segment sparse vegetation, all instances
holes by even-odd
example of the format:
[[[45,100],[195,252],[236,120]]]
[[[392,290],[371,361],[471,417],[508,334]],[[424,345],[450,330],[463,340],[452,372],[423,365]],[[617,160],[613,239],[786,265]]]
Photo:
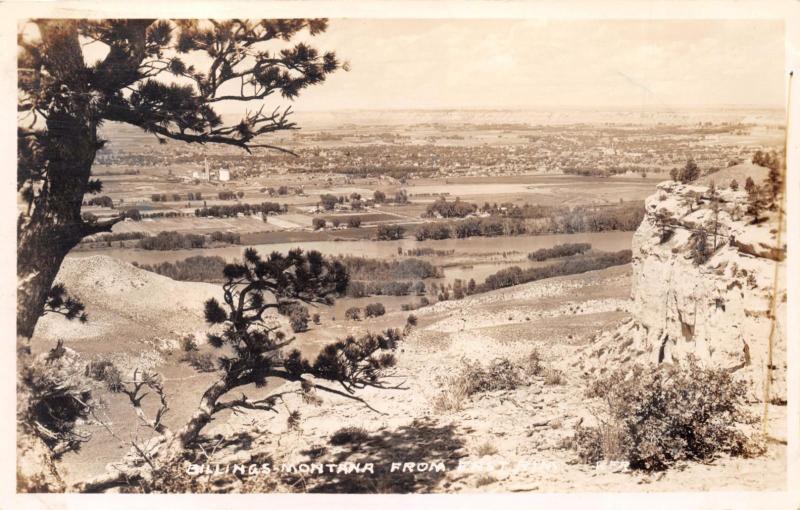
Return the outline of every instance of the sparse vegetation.
[[[475,453],[479,456],[489,456],[494,455],[498,453],[498,449],[492,443],[487,441],[488,442],[481,443],[477,448]]]
[[[746,387],[744,382],[734,380],[731,374],[723,369],[701,367],[694,358],[680,364],[655,367],[635,365],[630,369],[617,369],[607,376],[596,379],[588,392],[589,397],[599,398],[603,405],[598,427],[582,427],[575,435],[573,444],[582,462],[593,463],[603,460],[627,460],[631,468],[648,471],[663,470],[681,460],[709,461],[722,452],[744,456],[755,455],[763,450],[757,439],[747,437],[737,426],[753,421],[745,410]]]
[[[199,352],[196,350],[190,350],[185,352],[181,359],[181,361],[185,362],[199,372],[213,372],[217,370],[216,362],[217,358],[212,352]]]
[[[332,434],[329,441],[331,445],[337,446],[348,445],[352,445],[356,446],[362,443],[368,439],[369,435],[366,430],[360,427],[349,426],[341,428]]]
[[[222,257],[216,256],[193,256],[186,259],[177,261],[173,263],[169,262],[164,262],[156,265],[138,264],[133,264],[145,270],[157,273],[179,281],[221,282],[223,279],[223,272],[226,262]]]

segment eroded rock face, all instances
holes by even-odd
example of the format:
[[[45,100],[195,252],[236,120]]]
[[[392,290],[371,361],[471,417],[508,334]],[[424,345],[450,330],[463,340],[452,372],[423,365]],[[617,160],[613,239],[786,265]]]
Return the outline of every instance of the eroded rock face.
[[[745,212],[747,196],[744,191],[718,190],[718,213],[712,209],[708,187],[683,185],[673,182],[659,184],[657,193],[646,200],[646,214],[632,241],[633,260],[632,297],[636,332],[633,348],[651,362],[670,362],[682,359],[691,354],[708,364],[729,369],[752,382],[752,397],[761,399],[768,392],[768,399],[786,399],[785,377],[786,371],[786,288],[785,243],[779,239],[776,214],[767,213],[768,219],[754,226]],[[692,235],[703,226],[708,233],[708,240],[713,252],[707,261],[699,262],[693,258]],[[717,248],[713,250],[715,236]]]

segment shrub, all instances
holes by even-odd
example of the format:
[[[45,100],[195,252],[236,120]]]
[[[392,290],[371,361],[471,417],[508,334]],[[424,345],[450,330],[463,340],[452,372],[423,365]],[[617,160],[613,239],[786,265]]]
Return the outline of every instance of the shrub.
[[[339,203],[339,198],[333,195],[329,194],[324,194],[320,196],[320,203],[323,207],[323,209],[328,210],[333,210],[335,206]]]
[[[441,388],[432,401],[433,408],[439,412],[460,411],[463,407],[465,402],[469,399],[471,386],[470,381],[466,379],[461,373],[444,376],[438,380]]]
[[[357,307],[352,307],[348,309],[347,309],[345,313],[345,315],[346,319],[351,320],[357,321],[361,319],[361,309]]]
[[[482,475],[477,478],[475,484],[476,488],[482,487],[497,482],[498,480],[497,478],[491,475]]]
[[[512,390],[528,382],[520,366],[505,358],[498,358],[493,360],[485,367],[478,362],[462,359],[460,367],[454,375],[446,376],[440,380],[442,388],[433,401],[434,408],[440,411],[459,411],[468,398],[477,393],[501,390]]]
[[[16,392],[18,400],[17,417],[20,434],[17,439],[27,442],[24,437],[28,435],[37,435],[49,449],[39,455],[51,455],[53,459],[69,451],[77,451],[92,434],[84,427],[96,405],[92,398],[93,386],[87,376],[89,369],[81,364],[76,356],[70,355],[60,339],[56,347],[48,352],[44,352],[34,357],[21,352]],[[36,487],[44,488],[50,485],[44,480],[38,480],[33,477],[21,477],[18,481],[20,487]]]
[[[539,376],[544,371],[544,367],[541,361],[541,355],[537,349],[533,349],[523,360],[521,364],[523,370],[528,377]]]
[[[321,321],[321,317],[319,313],[316,313],[312,315],[312,319],[313,323],[319,325]]]
[[[279,313],[288,317],[291,327],[294,332],[302,332],[308,330],[308,322],[310,318],[310,315],[307,307],[298,303],[291,303],[279,307]]]
[[[411,314],[409,315],[408,315],[406,323],[410,326],[415,326],[418,324],[418,320],[416,316],[417,315]]]
[[[85,375],[97,381],[104,383],[109,391],[114,392],[119,392],[123,387],[121,374],[118,368],[109,360],[96,360],[87,364],[85,371]]]
[[[366,306],[364,312],[365,310],[365,317],[369,318],[374,317],[378,317],[384,315],[386,312],[384,305],[381,303],[371,303]]]
[[[216,364],[216,358],[212,353],[208,352],[201,353],[197,351],[193,350],[185,353],[181,360],[187,363],[199,372],[213,372],[217,369]]]
[[[319,230],[325,228],[326,224],[326,220],[322,218],[314,218],[312,221],[312,226],[314,230]]]
[[[349,218],[348,219],[348,228],[357,228],[361,226],[361,218],[357,216],[353,216]]]
[[[125,218],[129,218],[133,221],[141,221],[142,217],[141,212],[136,208],[131,208],[125,210],[121,215]]]
[[[113,208],[113,201],[110,197],[106,196],[101,196],[97,197],[94,197],[87,201],[89,206],[96,206],[108,208]]]
[[[555,369],[549,368],[544,371],[544,385],[563,385],[567,382],[562,371]]]
[[[693,357],[681,364],[655,367],[636,365],[628,371],[620,369],[603,378],[596,380],[587,395],[603,398],[604,414],[598,427],[581,428],[573,439],[574,447],[583,461],[614,460],[614,456],[628,461],[631,468],[649,471],[665,469],[677,461],[686,460],[709,461],[722,451],[736,455],[751,455],[759,453],[761,447],[738,430],[737,425],[751,420],[744,410],[746,387],[743,381],[734,381],[731,374],[723,369],[701,368]]]
[[[478,446],[476,452],[478,456],[488,456],[497,454],[498,452],[497,448],[491,443],[487,441]]]
[[[349,426],[338,429],[331,437],[329,441],[331,445],[338,446],[348,444],[357,445],[367,440],[369,436],[366,430],[360,427]]]
[[[198,350],[197,342],[194,335],[190,334],[181,338],[180,342],[180,346],[181,350],[185,352],[194,351]]]

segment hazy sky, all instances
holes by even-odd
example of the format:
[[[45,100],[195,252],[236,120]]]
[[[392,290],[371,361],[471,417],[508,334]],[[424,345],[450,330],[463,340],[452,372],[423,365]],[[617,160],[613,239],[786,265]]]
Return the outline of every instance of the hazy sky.
[[[295,110],[446,108],[499,108],[557,106],[685,106],[748,105],[782,106],[784,95],[784,38],[782,21],[719,20],[705,21],[641,21],[409,20],[331,19],[328,32],[310,40],[320,49],[332,49],[352,66],[350,72],[338,72],[322,85],[306,90],[297,102]]]
[[[350,72],[337,71],[323,84],[304,90],[294,107],[297,112],[348,109],[538,108],[566,106],[595,107],[751,106],[781,107],[784,103],[784,21],[758,20],[564,20],[560,21],[447,19],[331,19],[328,31],[315,37],[302,37],[320,50],[333,50],[350,65]],[[99,59],[108,49],[95,44],[84,47],[87,60]],[[240,113],[241,103],[219,106],[222,113]],[[268,106],[289,103],[268,98]]]

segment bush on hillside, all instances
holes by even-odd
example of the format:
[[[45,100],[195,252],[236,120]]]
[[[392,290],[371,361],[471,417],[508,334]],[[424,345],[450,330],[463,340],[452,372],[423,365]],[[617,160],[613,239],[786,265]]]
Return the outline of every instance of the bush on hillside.
[[[630,370],[620,369],[594,381],[587,396],[601,398],[603,403],[603,414],[597,427],[582,427],[573,438],[573,445],[582,461],[593,464],[601,460],[627,460],[631,468],[648,471],[663,470],[681,460],[710,461],[722,452],[744,456],[757,454],[762,451],[760,446],[742,433],[736,426],[752,420],[745,411],[746,384],[735,380],[725,369],[703,368],[692,358],[684,363],[657,367],[634,365]]]
[[[367,305],[364,310],[366,318],[377,317],[384,315],[386,313],[385,306],[381,303],[371,303]]]

